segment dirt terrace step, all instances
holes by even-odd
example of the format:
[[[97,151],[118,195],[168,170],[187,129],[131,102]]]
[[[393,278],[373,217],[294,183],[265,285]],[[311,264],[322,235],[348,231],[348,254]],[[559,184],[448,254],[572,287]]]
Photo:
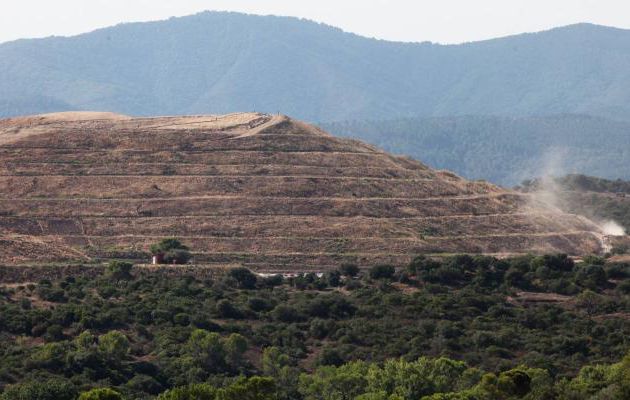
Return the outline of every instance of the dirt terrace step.
[[[425,199],[323,198],[304,198],[237,196],[207,196],[167,199],[0,199],[0,215],[55,218],[74,217],[132,217],[165,216],[232,215],[242,214],[271,215],[316,215],[323,216],[421,217],[459,215],[478,215],[520,212],[527,212],[527,197],[519,194],[484,195],[431,198]]]
[[[64,163],[20,162],[0,165],[0,176],[78,176],[82,175],[145,176],[155,175],[180,176],[201,175],[214,176],[300,176],[335,177],[333,176],[360,178],[431,178],[435,175],[423,170],[411,170],[399,168],[387,168],[367,167],[363,168],[351,167],[329,167],[267,164],[263,165],[245,164],[212,165],[208,164],[164,163],[116,163],[104,164]]]
[[[345,217],[297,216],[293,215],[277,216],[247,215],[215,216],[116,218],[47,219],[0,217],[0,226],[7,233],[30,235],[62,235],[115,236],[122,232],[127,235],[200,236],[225,237],[273,237],[282,236],[305,237],[403,237],[418,238],[465,235],[471,235],[482,231],[485,235],[496,234],[504,235],[532,231],[543,233],[565,232],[571,229],[587,230],[593,227],[586,222],[580,225],[575,225],[571,216],[517,214],[481,216],[415,217],[399,218]]]
[[[234,194],[260,196],[313,197],[373,197],[386,193],[393,197],[420,198],[484,193],[487,189],[476,185],[444,181],[410,180],[394,180],[370,178],[342,179],[327,177],[308,178],[302,177],[205,177],[197,176],[184,178],[163,176],[157,177],[112,177],[92,176],[56,177],[0,177],[0,198],[69,197],[91,198],[125,197],[129,198],[174,197],[201,195],[225,195]]]

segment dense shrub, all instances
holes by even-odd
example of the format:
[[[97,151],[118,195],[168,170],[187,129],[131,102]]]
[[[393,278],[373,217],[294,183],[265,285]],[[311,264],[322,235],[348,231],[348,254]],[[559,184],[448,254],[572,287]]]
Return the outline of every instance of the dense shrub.
[[[168,238],[150,246],[151,253],[163,262],[169,264],[185,264],[192,258],[188,247],[184,245],[176,238]]]
[[[85,392],[80,395],[78,400],[124,400],[120,393],[109,388],[96,388],[98,389],[93,389],[87,392]]]
[[[375,279],[390,279],[394,276],[395,270],[394,266],[388,265],[377,265],[372,267],[369,271],[370,278]]]
[[[76,400],[76,388],[109,386],[127,398],[147,398],[170,389],[184,397],[195,384],[206,383],[216,399],[243,393],[259,384],[268,389],[270,382],[239,380],[237,376],[267,375],[275,380],[273,395],[280,399],[329,398],[348,394],[362,399],[416,396],[448,396],[448,389],[465,398],[513,399],[526,392],[528,376],[530,389],[522,399],[556,399],[560,392],[567,399],[585,399],[597,392],[601,398],[607,394],[582,378],[589,391],[577,384],[539,385],[555,376],[570,377],[585,363],[611,363],[628,350],[629,320],[622,318],[630,312],[630,285],[624,264],[577,263],[570,271],[563,256],[546,257],[524,256],[506,259],[460,256],[437,259],[417,258],[406,271],[408,282],[390,268],[376,279],[365,275],[360,279],[338,276],[344,287],[331,286],[331,274],[306,274],[267,285],[262,277],[252,286],[248,270],[213,280],[157,275],[130,276],[115,281],[109,272],[96,279],[43,280],[28,287],[0,287],[0,384],[9,394],[37,392],[38,383],[53,380],[52,386],[67,386]],[[619,367],[605,367],[595,380],[614,394],[620,383],[612,378]],[[457,365],[419,358],[438,355],[464,360],[469,364],[460,375]],[[415,387],[397,380],[395,372],[414,377]],[[520,293],[524,289],[542,296],[542,300],[530,300],[531,293]],[[353,360],[370,360],[366,364],[348,363]],[[443,365],[443,370],[432,372],[435,365]],[[555,299],[557,292],[571,297]],[[524,364],[541,370],[517,367]]]
[[[252,273],[249,269],[240,267],[241,268],[234,268],[229,270],[228,276],[234,279],[238,284],[238,288],[249,289],[254,289],[256,285],[257,281],[256,275]]]

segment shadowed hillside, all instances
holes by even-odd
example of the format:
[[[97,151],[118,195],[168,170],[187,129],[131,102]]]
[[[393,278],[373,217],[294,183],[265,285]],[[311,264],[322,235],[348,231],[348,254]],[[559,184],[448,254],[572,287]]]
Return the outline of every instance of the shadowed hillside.
[[[319,124],[333,134],[357,138],[376,145],[396,154],[404,154],[422,160],[432,167],[448,169],[470,179],[485,179],[504,185],[513,186],[524,180],[548,174],[582,173],[612,178],[630,178],[630,172],[627,167],[630,162],[630,123],[603,118],[583,115],[554,115],[556,116],[517,117],[469,116],[451,117],[409,118],[381,121],[362,120]]]
[[[21,40],[0,44],[0,116],[6,116],[68,110],[105,110],[134,115],[157,115],[230,112],[248,110],[285,113],[311,121],[333,121],[355,119],[388,119],[406,116],[433,116],[478,114],[517,115],[584,113],[619,118],[630,116],[630,31],[585,24],[569,26],[548,31],[460,45],[441,45],[426,43],[400,43],[364,38],[324,25],[294,18],[206,12],[196,15],[157,22],[125,24],[69,38],[54,37],[34,40]]]
[[[586,253],[600,250],[599,229],[589,221],[534,202],[528,195],[507,191],[487,183],[467,181],[448,172],[435,171],[415,161],[394,156],[361,142],[336,138],[312,126],[285,117],[262,114],[235,114],[220,116],[133,118],[107,113],[61,113],[0,121],[0,203],[4,261],[14,263],[55,259],[98,258],[144,258],[148,245],[167,235],[181,237],[195,252],[196,262],[242,262],[248,265],[283,268],[324,268],[348,261],[363,264],[407,262],[416,253],[484,252],[489,253],[551,252]],[[49,246],[55,246],[58,256],[50,256]],[[16,245],[28,250],[15,251]]]

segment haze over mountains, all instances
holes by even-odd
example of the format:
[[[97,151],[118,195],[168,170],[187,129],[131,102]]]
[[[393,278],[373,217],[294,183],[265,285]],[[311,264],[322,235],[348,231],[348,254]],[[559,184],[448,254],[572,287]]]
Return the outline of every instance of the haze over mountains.
[[[56,37],[0,43],[0,117],[66,110],[95,110],[137,115],[202,114],[241,111],[279,112],[303,119],[320,122],[360,121],[358,126],[345,122],[329,128],[333,132],[362,138],[399,153],[409,154],[438,167],[451,169],[470,178],[486,178],[502,184],[515,184],[543,161],[541,150],[570,137],[586,144],[575,151],[565,150],[569,170],[613,178],[628,177],[606,152],[611,148],[624,149],[629,124],[613,121],[630,119],[630,31],[586,24],[574,25],[543,32],[459,45],[440,45],[428,43],[398,43],[360,37],[325,25],[295,18],[209,12],[157,22],[125,24],[69,38]],[[375,122],[413,118],[415,122],[404,122],[405,132],[393,128],[392,123]],[[578,113],[603,118],[597,124]],[[624,164],[627,155],[613,159]]]

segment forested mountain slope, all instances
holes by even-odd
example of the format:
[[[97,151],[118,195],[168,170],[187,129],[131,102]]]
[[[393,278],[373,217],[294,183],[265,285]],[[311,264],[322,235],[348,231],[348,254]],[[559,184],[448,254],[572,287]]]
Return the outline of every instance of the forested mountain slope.
[[[509,186],[516,185],[523,180],[550,174],[580,173],[611,178],[630,178],[630,123],[597,117],[567,114],[563,115],[530,117],[463,116],[459,117],[407,118],[383,121],[363,120],[319,124],[325,129],[337,135],[359,138],[396,154],[404,154],[422,160],[432,167],[451,170],[469,179],[484,179]]]
[[[71,110],[105,110],[134,115],[157,115],[219,113],[248,110],[285,113],[311,121],[332,121],[358,118],[381,119],[411,116],[482,114],[517,115],[580,113],[626,118],[630,113],[630,31],[586,24],[574,25],[542,32],[458,45],[442,45],[427,43],[401,43],[365,38],[328,26],[294,18],[206,12],[196,15],[156,22],[124,24],[69,38],[53,37],[0,44],[0,116]]]

